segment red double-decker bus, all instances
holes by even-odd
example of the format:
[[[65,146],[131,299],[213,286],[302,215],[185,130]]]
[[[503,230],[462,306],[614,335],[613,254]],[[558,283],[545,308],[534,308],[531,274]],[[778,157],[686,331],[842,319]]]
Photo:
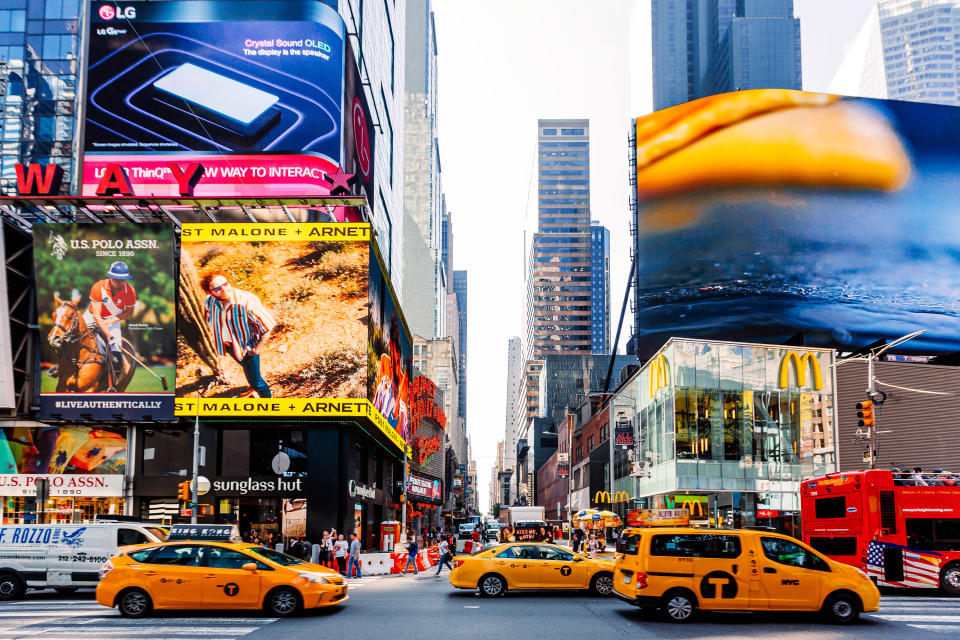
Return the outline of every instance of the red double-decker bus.
[[[812,547],[836,560],[861,569],[881,586],[917,588],[939,588],[952,595],[960,596],[960,479],[946,474],[909,474],[877,469],[834,474],[803,481],[801,485],[801,505],[803,540]]]

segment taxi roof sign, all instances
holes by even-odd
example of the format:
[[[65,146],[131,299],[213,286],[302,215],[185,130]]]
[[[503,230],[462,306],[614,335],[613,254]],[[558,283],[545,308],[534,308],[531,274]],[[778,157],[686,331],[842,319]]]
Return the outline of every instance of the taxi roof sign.
[[[177,524],[171,526],[169,533],[166,541],[209,541],[232,542],[240,542],[241,539],[237,525],[193,525]]]

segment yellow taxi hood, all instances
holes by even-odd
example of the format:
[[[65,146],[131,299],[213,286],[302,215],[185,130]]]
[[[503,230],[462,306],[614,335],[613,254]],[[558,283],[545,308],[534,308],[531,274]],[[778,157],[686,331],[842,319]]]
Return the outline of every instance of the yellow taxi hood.
[[[326,573],[340,575],[338,571],[321,565],[307,562],[309,563],[288,566],[288,568],[298,571],[317,573]]]
[[[907,182],[912,168],[906,151],[891,123],[877,110],[860,103],[825,94],[779,89],[758,89],[717,95],[662,110],[636,120],[637,185],[639,198],[658,197],[702,188],[721,187],[795,186],[869,189],[885,191],[899,190]]]

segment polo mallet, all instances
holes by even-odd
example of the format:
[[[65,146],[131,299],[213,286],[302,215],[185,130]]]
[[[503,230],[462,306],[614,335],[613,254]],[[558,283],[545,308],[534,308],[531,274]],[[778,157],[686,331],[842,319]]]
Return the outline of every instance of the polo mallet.
[[[159,375],[154,372],[146,365],[134,355],[121,346],[121,351],[132,359],[156,378],[161,382],[163,390],[168,390],[168,384],[166,379],[164,375]]]

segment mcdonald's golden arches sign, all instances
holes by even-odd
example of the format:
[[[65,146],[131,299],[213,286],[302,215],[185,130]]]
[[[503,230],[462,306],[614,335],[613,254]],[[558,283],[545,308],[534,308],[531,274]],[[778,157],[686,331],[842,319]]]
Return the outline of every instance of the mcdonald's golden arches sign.
[[[801,357],[796,351],[791,350],[782,358],[779,369],[779,388],[786,388],[790,387],[789,380],[790,363],[793,364],[797,387],[804,387],[807,383],[807,371],[812,372],[812,385],[815,390],[821,390],[823,386],[822,374],[819,361],[814,353],[808,352]]]
[[[666,389],[670,383],[669,368],[669,364],[665,356],[661,353],[651,361],[649,371],[649,394],[652,398],[662,389]]]

